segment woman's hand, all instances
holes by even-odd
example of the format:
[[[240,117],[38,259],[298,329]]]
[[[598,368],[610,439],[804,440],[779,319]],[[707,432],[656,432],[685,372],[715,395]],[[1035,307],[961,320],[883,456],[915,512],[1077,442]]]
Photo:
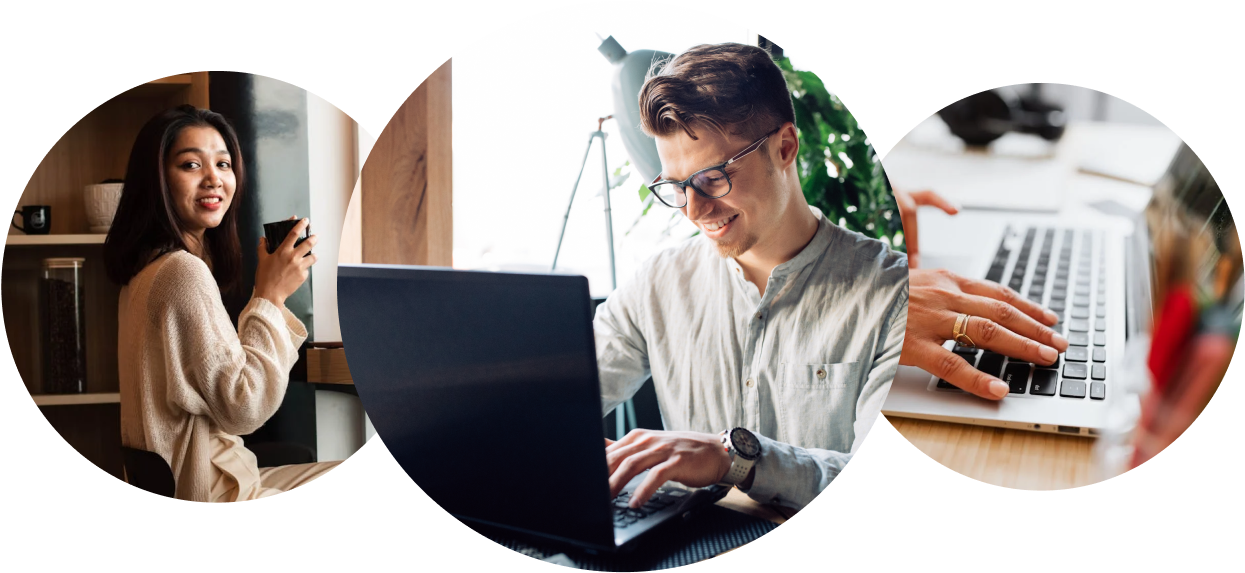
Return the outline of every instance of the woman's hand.
[[[949,215],[956,215],[960,209],[939,195],[929,190],[915,191],[910,193],[897,189],[893,189],[899,211],[903,228],[909,267],[911,269],[919,267],[919,255],[917,209],[921,206],[933,206],[938,208]]]
[[[309,274],[308,270],[316,261],[318,257],[310,252],[318,240],[316,235],[312,235],[296,247],[294,245],[297,239],[310,224],[304,217],[292,230],[271,255],[267,253],[266,238],[260,237],[254,296],[266,299],[278,306],[283,306],[286,299],[305,282]]]
[[[945,341],[953,339],[953,330],[959,314],[971,315],[966,334],[978,347],[1039,365],[1052,365],[1068,345],[1067,340],[1047,327],[1059,321],[1057,315],[1022,297],[1012,289],[994,282],[965,278],[945,270],[909,269],[910,297],[907,327],[900,363],[921,368],[968,392],[985,398],[999,399],[1009,394],[1009,386],[998,378],[979,371],[958,355],[942,347]]]

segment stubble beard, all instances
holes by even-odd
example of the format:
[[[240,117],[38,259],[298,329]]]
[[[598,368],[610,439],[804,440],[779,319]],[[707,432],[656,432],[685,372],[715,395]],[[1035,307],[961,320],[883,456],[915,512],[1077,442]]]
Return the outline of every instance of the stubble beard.
[[[750,250],[757,242],[758,238],[753,234],[747,234],[738,240],[727,242],[714,240],[715,246],[720,256],[724,258],[736,258]]]

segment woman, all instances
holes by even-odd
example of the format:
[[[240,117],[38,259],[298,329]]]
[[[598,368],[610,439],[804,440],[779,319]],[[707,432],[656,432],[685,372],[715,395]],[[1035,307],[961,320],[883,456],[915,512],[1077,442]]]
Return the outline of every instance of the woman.
[[[337,464],[327,463],[259,469],[255,457],[237,436],[254,432],[279,408],[286,390],[288,373],[308,332],[283,303],[305,281],[316,256],[310,252],[318,240],[312,236],[295,248],[295,239],[308,226],[303,218],[271,256],[261,237],[254,291],[234,329],[220,294],[238,287],[242,256],[237,233],[237,204],[245,191],[245,165],[234,130],[220,114],[186,105],[160,113],[141,128],[130,154],[123,194],[103,250],[108,277],[122,286],[119,308],[119,356],[122,444],[162,455],[174,473],[177,498],[198,501],[236,501],[276,494],[312,480]]]

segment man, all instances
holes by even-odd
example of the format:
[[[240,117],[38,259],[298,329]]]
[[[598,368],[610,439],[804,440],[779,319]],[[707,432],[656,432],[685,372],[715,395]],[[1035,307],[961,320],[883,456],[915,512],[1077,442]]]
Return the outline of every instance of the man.
[[[780,70],[763,49],[737,44],[696,46],[651,72],[639,95],[643,130],[656,140],[663,171],[649,187],[663,203],[679,209],[700,228],[700,235],[653,257],[599,307],[594,323],[604,409],[607,413],[634,394],[651,374],[667,431],[637,430],[606,446],[612,493],[616,495],[638,472],[650,470],[630,502],[638,507],[667,479],[698,487],[722,482],[734,484],[758,501],[803,508],[839,474],[876,419],[895,373],[902,348],[908,303],[906,258],[883,243],[836,226],[804,200],[797,172],[798,142],[792,103]]]

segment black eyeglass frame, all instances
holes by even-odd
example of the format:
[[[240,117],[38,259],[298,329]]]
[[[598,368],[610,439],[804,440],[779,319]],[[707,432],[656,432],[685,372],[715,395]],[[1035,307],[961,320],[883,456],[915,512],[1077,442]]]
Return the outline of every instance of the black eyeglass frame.
[[[740,160],[760,147],[770,137],[781,130],[781,126],[763,137],[746,147],[734,156],[722,163],[699,170],[683,181],[671,180],[660,180],[661,174],[659,173],[653,182],[646,185],[651,193],[662,203],[669,207],[678,209],[686,206],[687,187],[692,187],[698,194],[708,199],[716,199],[726,196],[733,188],[733,183],[724,168]],[[716,196],[710,195],[691,182],[697,176],[712,170],[719,170],[727,180],[728,186],[726,192]],[[683,191],[685,202],[681,205],[673,205],[665,201],[657,191],[657,186],[671,184],[677,185]]]

